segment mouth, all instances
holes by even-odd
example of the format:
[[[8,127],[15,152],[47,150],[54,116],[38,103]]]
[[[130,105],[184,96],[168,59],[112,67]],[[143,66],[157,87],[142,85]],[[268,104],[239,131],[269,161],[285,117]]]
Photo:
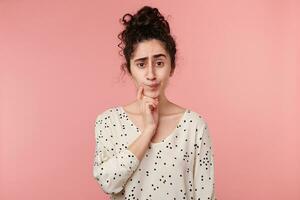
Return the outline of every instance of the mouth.
[[[152,89],[156,89],[159,85],[160,84],[153,84],[151,85],[147,85],[148,87]]]
[[[146,85],[149,87],[154,88],[158,86],[159,86],[159,84],[155,84],[153,85]]]

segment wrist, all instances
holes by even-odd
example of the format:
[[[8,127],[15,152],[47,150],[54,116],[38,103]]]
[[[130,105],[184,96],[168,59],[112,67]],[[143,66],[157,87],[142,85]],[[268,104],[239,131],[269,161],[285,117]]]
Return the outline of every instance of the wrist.
[[[150,132],[154,132],[156,128],[153,126],[149,126],[147,127],[143,130],[149,133]]]

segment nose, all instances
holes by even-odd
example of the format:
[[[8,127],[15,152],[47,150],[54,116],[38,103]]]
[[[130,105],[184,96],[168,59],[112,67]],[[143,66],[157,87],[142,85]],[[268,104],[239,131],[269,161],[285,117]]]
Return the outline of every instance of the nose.
[[[151,80],[151,81],[156,79],[155,75],[155,71],[151,64],[150,64],[147,71],[147,75],[146,76],[147,80]]]

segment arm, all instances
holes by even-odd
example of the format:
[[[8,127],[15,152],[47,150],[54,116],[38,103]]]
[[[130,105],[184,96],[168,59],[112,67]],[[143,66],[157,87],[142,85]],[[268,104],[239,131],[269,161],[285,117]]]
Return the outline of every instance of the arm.
[[[129,150],[134,153],[139,160],[143,160],[142,159],[149,146],[150,140],[151,142],[153,130],[147,128],[141,132],[143,133],[141,134],[129,145],[128,150]]]
[[[196,131],[196,142],[197,146],[194,165],[194,172],[195,200],[201,199],[212,200],[216,200],[215,193],[215,188],[214,165],[214,156],[212,146],[212,142],[210,138],[209,130],[206,122],[201,122],[197,124]]]
[[[109,120],[105,119],[106,115],[102,113],[96,118],[95,127],[95,136],[96,144],[94,158],[93,172],[93,176],[97,181],[101,187],[103,191],[107,194],[114,194],[118,193],[123,190],[125,184],[129,178],[137,168],[140,162],[136,156],[130,151],[126,149],[117,154],[114,153],[115,149],[114,145],[110,138],[111,136],[111,127],[109,127]]]

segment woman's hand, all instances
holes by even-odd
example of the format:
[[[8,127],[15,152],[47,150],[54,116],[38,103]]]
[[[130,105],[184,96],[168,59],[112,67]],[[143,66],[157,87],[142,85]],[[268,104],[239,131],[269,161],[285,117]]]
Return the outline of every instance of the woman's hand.
[[[148,130],[154,134],[158,124],[158,103],[158,98],[154,98],[150,97],[144,95],[144,86],[140,86],[137,93],[137,99],[140,105],[140,113],[142,114],[143,120],[143,130],[147,129]]]

